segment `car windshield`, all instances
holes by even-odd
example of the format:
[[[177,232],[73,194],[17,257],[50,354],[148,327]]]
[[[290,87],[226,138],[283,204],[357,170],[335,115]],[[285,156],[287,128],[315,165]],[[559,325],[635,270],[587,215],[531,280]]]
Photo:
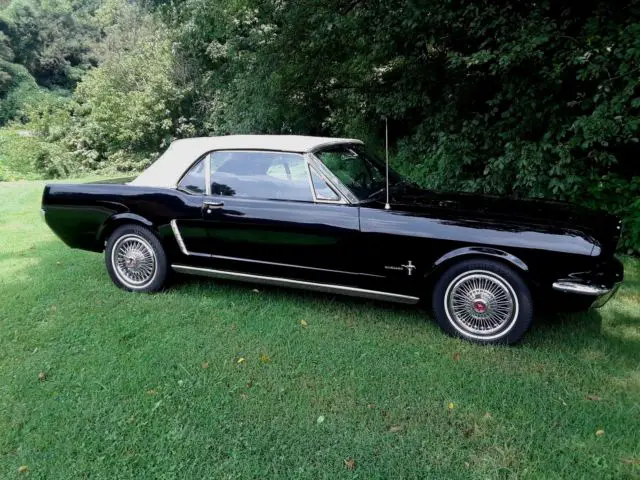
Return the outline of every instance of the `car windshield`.
[[[359,200],[372,199],[385,192],[385,164],[371,154],[365,151],[364,147],[359,144],[349,144],[329,147],[315,152],[315,156],[347,187],[348,187]],[[400,175],[389,169],[389,180],[391,185],[402,183],[403,179]]]

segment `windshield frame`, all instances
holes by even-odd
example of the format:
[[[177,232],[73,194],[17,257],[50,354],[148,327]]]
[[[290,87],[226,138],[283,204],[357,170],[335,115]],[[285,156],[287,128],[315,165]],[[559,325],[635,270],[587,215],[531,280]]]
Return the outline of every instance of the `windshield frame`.
[[[319,153],[337,148],[351,148],[355,150],[355,153],[366,158],[369,162],[373,163],[381,172],[385,173],[385,162],[384,162],[365,148],[364,144],[360,142],[346,142],[336,144],[320,146],[310,152],[310,155],[317,166],[328,179],[335,185],[340,187],[339,190],[350,203],[355,204],[364,204],[374,202],[379,200],[379,195],[375,195],[371,197],[360,198],[331,171],[318,156]],[[396,184],[404,181],[403,177],[389,167],[389,186],[392,187]],[[386,181],[383,185],[386,191]]]

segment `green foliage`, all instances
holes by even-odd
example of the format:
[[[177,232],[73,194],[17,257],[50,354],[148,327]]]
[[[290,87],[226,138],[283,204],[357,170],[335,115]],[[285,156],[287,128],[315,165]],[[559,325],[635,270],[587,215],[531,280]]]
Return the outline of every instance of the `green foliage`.
[[[61,92],[72,89],[85,71],[97,61],[93,51],[100,32],[92,14],[95,9],[92,1],[46,0],[13,0],[4,8],[0,10],[0,126],[13,119],[25,119],[21,115],[24,106],[31,103],[39,103],[42,97],[48,94],[49,89]],[[49,88],[43,90],[37,85]]]
[[[0,31],[0,59],[8,61],[12,61],[14,57],[13,51],[12,51],[10,43],[10,39],[4,32]]]
[[[0,58],[0,125],[17,116],[24,103],[29,101],[38,96],[39,90],[33,78],[22,65],[11,63],[4,59]]]
[[[73,171],[68,168],[70,162],[64,158],[68,155],[60,145],[46,141],[25,130],[4,128],[0,132],[0,181],[9,181],[18,179],[43,178],[55,178],[69,175]]]
[[[138,6],[121,2],[109,2],[97,14],[107,23],[104,55],[100,67],[93,69],[85,76],[75,92],[74,98],[77,104],[70,134],[65,141],[81,158],[82,165],[91,168],[99,168],[108,158],[110,167],[123,171],[137,170],[147,165],[162,147],[166,146],[178,128],[185,128],[184,121],[179,118],[179,109],[182,93],[175,81],[171,40],[164,25]]]
[[[631,253],[640,251],[640,176],[634,176],[629,180],[616,174],[605,174],[591,184],[586,185],[586,191],[580,193],[580,198],[584,199],[583,204],[593,208],[605,208],[610,212],[616,214],[624,219],[622,239],[620,243],[620,250]]]
[[[0,30],[8,40],[14,57],[14,61],[26,67],[40,85],[51,88],[71,89],[83,74],[96,60],[92,52],[93,46],[99,37],[99,30],[92,16],[96,2],[87,1],[77,2],[70,0],[14,0],[0,14]]]
[[[188,121],[179,115],[183,91],[177,86],[170,36],[161,21],[139,6],[116,0],[105,3],[95,14],[104,34],[104,41],[95,50],[102,63],[85,75],[70,98],[50,95],[37,102],[30,102],[23,110],[24,122],[21,127],[42,142],[51,144],[54,151],[42,158],[42,171],[48,176],[63,176],[70,172],[77,174],[84,171],[97,170],[116,172],[139,170],[150,163],[175,135],[188,135],[193,133]]]
[[[640,6],[638,0],[617,2],[599,0],[521,3],[505,1],[457,2],[393,0],[350,1],[184,0],[151,3],[152,9],[124,0],[13,0],[0,17],[0,91],[7,99],[0,108],[0,122],[19,118],[40,140],[55,143],[65,155],[57,156],[55,171],[93,170],[130,171],[145,167],[171,139],[185,136],[236,133],[287,133],[343,135],[362,138],[377,149],[383,144],[383,117],[388,117],[394,165],[413,180],[432,189],[473,191],[515,197],[548,197],[598,207],[624,216],[626,226],[621,249],[640,252],[638,199],[640,140]],[[70,89],[83,76],[70,100],[61,105],[38,100],[31,73],[39,84]]]
[[[524,4],[509,2],[410,2],[406,0],[359,2],[325,2],[306,0],[281,4],[266,0],[235,1],[223,9],[209,0],[184,1],[177,31],[192,66],[196,65],[202,78],[209,81],[198,88],[214,94],[226,122],[213,131],[254,131],[335,134],[381,139],[384,115],[389,118],[396,166],[415,181],[434,189],[453,189],[513,196],[549,197],[597,206],[623,215],[629,226],[621,246],[638,251],[637,229],[640,213],[636,207],[640,146],[640,7],[637,2],[544,2]]]

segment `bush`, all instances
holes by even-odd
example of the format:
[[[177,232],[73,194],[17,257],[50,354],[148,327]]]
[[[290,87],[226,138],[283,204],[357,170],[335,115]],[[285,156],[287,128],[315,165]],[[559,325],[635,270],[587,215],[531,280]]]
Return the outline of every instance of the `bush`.
[[[394,165],[413,180],[429,188],[499,194],[507,197],[543,197],[570,201],[615,213],[625,218],[621,249],[640,252],[638,208],[640,165],[640,7],[637,2],[511,2],[502,0],[463,3],[428,0],[420,3],[407,0],[319,2],[317,0],[275,2],[271,0],[151,2],[157,13],[146,10],[138,1],[17,0],[5,22],[0,14],[0,58],[42,66],[40,59],[69,59],[69,65],[38,70],[66,77],[66,85],[73,85],[70,51],[83,69],[96,59],[100,64],[83,77],[71,99],[24,100],[33,95],[33,79],[8,63],[0,70],[0,84],[19,92],[1,105],[5,116],[19,114],[38,160],[26,162],[51,177],[78,169],[120,173],[144,169],[174,137],[228,133],[299,133],[359,137],[379,147],[384,136],[382,117],[388,117]],[[50,35],[61,48],[50,52],[38,32],[50,32],[60,12],[81,16],[68,25],[90,44],[100,31],[100,40],[88,50],[56,32]],[[43,15],[33,5],[44,5]]]
[[[73,170],[73,162],[68,153],[59,145],[42,139],[30,131],[14,127],[0,129],[0,180],[5,181],[21,179],[56,178],[68,176]]]
[[[257,92],[252,96],[235,99],[251,103],[247,110],[269,108],[271,114],[254,127],[273,132],[320,133],[366,137],[382,136],[382,117],[389,117],[391,139],[400,169],[420,184],[438,190],[460,190],[516,197],[545,197],[595,206],[622,215],[627,225],[621,246],[640,252],[636,226],[640,144],[640,5],[636,2],[607,2],[595,0],[580,2],[423,2],[419,4],[405,0],[337,3],[302,0],[274,7],[272,2],[255,0],[256,13],[251,15],[251,31],[273,33],[261,42],[240,31],[234,45],[242,50],[228,60],[252,58],[251,75],[238,75],[228,90]],[[205,21],[198,33],[206,36],[198,55],[205,73],[214,75],[218,66],[207,57],[207,48],[215,42],[228,46],[228,37],[221,40]],[[190,38],[199,38],[188,21]]]
[[[107,168],[123,172],[139,170],[147,166],[172,139],[180,122],[179,107],[182,93],[176,84],[171,40],[166,27],[158,20],[137,5],[114,1],[105,4],[97,15],[107,23],[105,45],[110,48],[104,51],[102,64],[88,73],[79,84],[74,94],[75,107],[71,121],[71,127],[65,142],[70,151],[75,152],[83,167],[97,169]]]
[[[18,115],[25,102],[39,94],[39,89],[34,79],[22,65],[12,63],[4,59],[0,58],[0,125],[4,124]]]
[[[114,173],[138,171],[149,165],[163,148],[177,135],[190,135],[194,133],[188,121],[179,115],[182,92],[176,84],[171,40],[166,27],[140,6],[119,0],[112,0],[103,4],[96,16],[103,25],[105,36],[102,47],[96,50],[103,63],[86,74],[71,97],[36,88],[31,96],[23,96],[19,120],[12,125],[11,141],[5,146],[4,163],[13,172],[20,172],[30,176],[40,173],[47,178],[91,171]],[[25,131],[22,137],[14,136],[17,130]]]

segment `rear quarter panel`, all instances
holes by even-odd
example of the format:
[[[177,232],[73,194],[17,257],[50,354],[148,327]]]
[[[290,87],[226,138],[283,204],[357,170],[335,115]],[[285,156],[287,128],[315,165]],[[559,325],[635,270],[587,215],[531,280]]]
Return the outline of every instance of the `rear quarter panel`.
[[[128,220],[143,224],[155,230],[161,238],[171,235],[169,221],[189,207],[189,202],[198,201],[191,196],[175,190],[100,183],[102,184],[48,184],[43,193],[42,205],[45,221],[58,237],[71,247],[94,251],[103,251],[105,235],[113,223]]]

